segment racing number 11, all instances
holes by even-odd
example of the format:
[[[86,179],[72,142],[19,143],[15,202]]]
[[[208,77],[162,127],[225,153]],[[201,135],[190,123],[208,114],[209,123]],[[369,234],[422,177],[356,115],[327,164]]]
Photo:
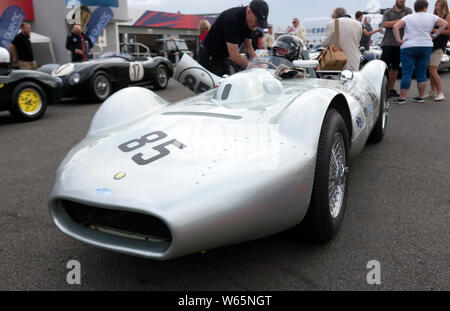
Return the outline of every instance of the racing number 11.
[[[133,156],[132,159],[136,164],[141,165],[145,165],[149,164],[170,154],[170,151],[166,147],[170,145],[173,145],[180,149],[182,149],[187,146],[175,139],[169,141],[152,148],[154,150],[159,152],[159,154],[148,159],[145,159],[143,153],[139,153]],[[138,139],[132,140],[120,145],[118,148],[125,153],[134,151],[148,144],[158,141],[167,137],[166,133],[160,131],[156,131],[145,135]]]

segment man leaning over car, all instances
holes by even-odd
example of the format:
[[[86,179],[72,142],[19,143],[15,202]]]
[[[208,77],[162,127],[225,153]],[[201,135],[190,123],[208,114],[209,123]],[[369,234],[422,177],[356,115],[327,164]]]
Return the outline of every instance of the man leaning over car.
[[[244,42],[244,51],[251,59],[257,56],[252,46],[251,33],[259,27],[264,29],[268,27],[267,19],[269,11],[269,8],[266,2],[262,0],[254,0],[246,7],[237,7],[229,9],[221,13],[209,31],[203,43],[200,47],[199,60],[200,64],[210,71],[219,76],[223,76],[225,74],[229,74],[229,59],[242,68],[247,68],[249,61],[239,54],[239,45]]]

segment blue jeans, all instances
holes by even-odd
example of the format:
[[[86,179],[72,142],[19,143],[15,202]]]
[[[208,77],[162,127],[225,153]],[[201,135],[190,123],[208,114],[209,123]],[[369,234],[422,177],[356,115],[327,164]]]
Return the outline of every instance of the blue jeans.
[[[411,84],[412,75],[415,69],[416,78],[418,83],[426,82],[427,78],[426,74],[428,65],[432,51],[432,47],[413,47],[409,48],[401,49],[402,78],[401,81],[401,89],[409,89]]]

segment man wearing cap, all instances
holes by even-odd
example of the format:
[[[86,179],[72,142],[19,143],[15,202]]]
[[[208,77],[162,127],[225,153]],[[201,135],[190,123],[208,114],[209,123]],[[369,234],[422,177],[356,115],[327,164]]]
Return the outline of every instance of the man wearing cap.
[[[267,18],[269,12],[269,8],[266,2],[262,0],[254,0],[246,7],[238,7],[229,9],[221,13],[212,26],[200,48],[199,59],[200,64],[210,71],[219,76],[223,76],[225,74],[229,74],[229,59],[244,69],[248,66],[249,60],[239,54],[239,45],[243,43],[244,47],[244,51],[250,58],[257,57],[252,45],[252,32],[259,27],[264,29],[268,28]]]

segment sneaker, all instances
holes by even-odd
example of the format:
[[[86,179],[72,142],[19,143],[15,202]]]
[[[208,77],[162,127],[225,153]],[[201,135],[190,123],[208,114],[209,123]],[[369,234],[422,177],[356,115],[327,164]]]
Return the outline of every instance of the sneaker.
[[[404,98],[400,98],[398,97],[394,99],[393,102],[393,103],[403,105],[407,102],[406,101]]]
[[[389,97],[398,97],[401,95],[394,89],[390,90],[389,91]]]
[[[439,92],[439,94],[438,92],[434,98],[434,101],[441,101],[445,100],[445,97],[443,93],[441,92]]]
[[[430,91],[423,97],[427,99],[431,98],[435,98],[438,94],[439,93],[434,91]]]
[[[420,97],[416,97],[411,100],[417,103],[424,103],[424,98]]]

